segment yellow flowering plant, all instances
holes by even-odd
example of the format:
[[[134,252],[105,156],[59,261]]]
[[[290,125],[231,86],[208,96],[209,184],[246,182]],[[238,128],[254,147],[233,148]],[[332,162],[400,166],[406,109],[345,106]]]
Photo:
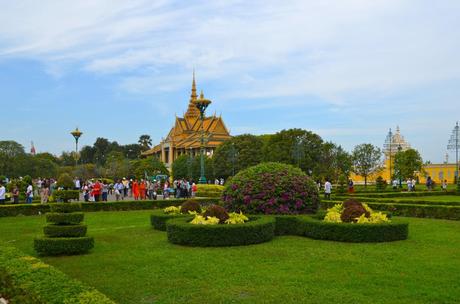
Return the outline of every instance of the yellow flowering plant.
[[[180,205],[179,207],[174,206],[171,206],[167,207],[163,209],[164,213],[168,214],[172,214],[176,215],[177,213],[177,215],[181,213],[181,209]]]
[[[244,223],[249,220],[247,216],[245,216],[240,210],[240,213],[236,213],[236,212],[229,213],[229,219],[228,219],[224,222],[227,224],[240,224]]]
[[[209,216],[205,218],[204,216],[196,214],[194,218],[190,223],[192,224],[209,225],[215,225],[219,223],[219,219],[216,217],[209,217]]]
[[[380,212],[376,212],[371,209],[367,204],[363,203],[362,205],[364,209],[368,212],[369,216],[364,213],[360,215],[360,216],[356,218],[356,224],[377,224],[381,223],[390,222],[386,214]],[[327,213],[323,220],[326,222],[338,223],[342,223],[341,214],[344,209],[343,204],[338,204],[328,209],[327,208]]]

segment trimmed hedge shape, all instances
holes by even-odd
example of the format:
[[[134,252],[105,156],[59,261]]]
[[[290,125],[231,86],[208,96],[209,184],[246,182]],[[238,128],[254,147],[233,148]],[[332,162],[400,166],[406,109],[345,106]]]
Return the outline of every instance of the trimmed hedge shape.
[[[81,254],[86,253],[94,247],[94,241],[93,237],[68,237],[52,238],[45,237],[41,238],[36,238],[34,241],[34,248],[39,255],[44,256],[54,255]]]
[[[52,212],[46,214],[46,221],[52,223],[59,225],[69,225],[78,224],[82,222],[84,218],[84,216],[83,212],[65,213],[56,213]]]
[[[62,272],[36,258],[26,255],[14,247],[4,244],[0,244],[0,294],[9,299],[11,304],[15,303],[28,304],[57,304],[68,303],[91,304],[116,304],[106,296],[95,289],[85,285],[79,281],[70,278]]]
[[[235,246],[255,244],[261,243],[269,241],[274,237],[275,227],[275,217],[250,217],[250,221],[243,224],[238,224],[230,225],[226,224],[218,225],[197,225],[189,223],[190,219],[186,218],[171,219],[166,223],[168,239],[171,243],[182,245],[207,247],[230,246]]]
[[[286,215],[284,216],[276,216],[275,218],[276,222],[275,235],[290,235],[303,236],[305,231],[304,232],[305,229],[303,225],[301,225],[300,220],[301,216],[292,216]]]
[[[220,198],[221,197],[225,187],[220,185],[204,184],[198,184],[197,187],[196,197],[216,197]]]
[[[343,223],[332,223],[314,219],[312,218],[303,218],[299,220],[299,225],[301,225],[305,236],[314,239],[338,241],[345,242],[387,242],[407,239],[408,235],[408,223],[394,223],[396,222],[377,224],[365,224]]]
[[[80,192],[77,190],[55,190],[53,193],[53,198],[54,196],[55,200],[59,200],[64,202],[68,202],[70,200],[79,200]]]
[[[166,222],[171,219],[182,218],[188,218],[190,221],[193,217],[194,216],[183,214],[165,214],[163,210],[162,209],[160,210],[156,210],[152,213],[150,217],[151,224],[155,230],[166,231]]]
[[[48,237],[82,237],[86,235],[87,230],[87,226],[83,224],[73,225],[60,225],[50,224],[44,227],[44,234]]]
[[[55,204],[50,204],[50,212],[59,213],[67,213],[78,212],[82,211],[82,207],[81,203],[53,203]]]

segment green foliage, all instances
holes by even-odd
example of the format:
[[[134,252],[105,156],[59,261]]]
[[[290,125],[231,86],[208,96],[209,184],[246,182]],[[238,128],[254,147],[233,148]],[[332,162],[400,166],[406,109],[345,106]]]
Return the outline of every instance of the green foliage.
[[[57,181],[57,186],[60,187],[64,188],[64,190],[70,190],[74,188],[74,184],[73,179],[69,174],[64,173],[60,175]]]
[[[219,219],[219,223],[222,224],[224,224],[226,220],[230,219],[229,218],[229,215],[226,210],[222,206],[216,205],[210,205],[203,214],[204,218],[211,217],[215,217]]]
[[[136,178],[140,179],[145,177],[145,173],[149,176],[158,174],[162,174],[169,175],[169,172],[165,166],[158,158],[154,157],[148,157],[142,159],[131,161],[132,171]]]
[[[179,217],[185,217],[189,220],[190,220],[194,217],[193,216],[184,214],[173,214],[171,213],[167,214],[162,210],[157,210],[153,211],[150,217],[150,222],[154,229],[162,231],[166,231],[166,222],[171,219],[173,219]]]
[[[338,183],[337,192],[338,194],[342,194],[346,193],[347,184],[347,180],[346,176],[342,174],[342,175],[339,176]]]
[[[327,222],[310,218],[302,218],[299,221],[303,228],[307,237],[315,239],[339,241],[344,242],[385,242],[408,239],[408,223],[398,223],[364,224],[359,225],[351,223],[335,223]]]
[[[124,177],[129,176],[131,171],[131,164],[129,160],[125,158],[122,152],[116,151],[111,151],[107,157],[107,161],[104,170],[104,175],[111,178],[120,179]]]
[[[87,286],[80,282],[70,278],[62,272],[36,258],[24,254],[17,249],[13,247],[1,244],[0,249],[0,291],[1,295],[9,299],[10,303],[33,304],[61,304],[65,303],[94,304],[115,304],[109,298],[92,288]]]
[[[182,218],[172,219],[166,222],[168,239],[171,243],[183,245],[208,247],[249,245],[266,242],[270,240],[274,237],[275,225],[275,219],[272,217],[250,217],[250,221],[243,224],[227,225],[194,225],[189,223],[189,219]]]
[[[189,212],[194,212],[201,213],[201,207],[198,201],[194,200],[186,200],[181,206],[181,213],[185,214],[189,214]]]
[[[69,225],[78,224],[82,222],[84,218],[84,216],[83,212],[64,213],[60,213],[50,212],[46,214],[46,220],[47,222],[56,224],[61,225]]]
[[[415,172],[422,172],[423,161],[418,151],[414,149],[409,149],[405,151],[400,151],[396,153],[394,160],[394,165],[395,175],[402,179],[415,178]]]
[[[82,237],[86,235],[87,231],[87,226],[83,224],[71,225],[60,225],[51,224],[44,226],[44,232],[45,236],[50,237]]]
[[[365,209],[363,205],[359,202],[353,199],[349,199],[343,203],[343,210],[341,214],[341,218],[342,222],[347,223],[356,223],[358,218],[364,213],[366,217],[370,217],[370,212]]]
[[[138,142],[141,147],[142,147],[142,151],[144,151],[149,150],[152,144],[152,140],[150,136],[151,135],[141,135],[139,138]]]
[[[263,155],[261,152],[265,143],[260,136],[245,134],[241,135],[235,136],[225,142],[217,148],[213,156],[214,167],[215,171],[215,176],[227,179],[229,176],[233,176],[241,170],[257,164],[263,161]]]
[[[367,180],[368,176],[374,173],[379,171],[381,168],[381,150],[377,147],[370,144],[360,144],[354,148],[352,153],[353,167],[353,172],[358,175],[364,177],[365,181],[365,186],[367,186]]]
[[[288,235],[303,236],[305,231],[304,232],[304,228],[300,223],[300,217],[298,216],[284,215],[278,215],[275,217],[276,221],[275,235]]]
[[[38,255],[42,256],[61,255],[66,255],[81,254],[86,253],[94,247],[94,239],[91,237],[54,237],[50,238],[46,237],[36,238],[34,241],[34,248]]]
[[[79,191],[77,190],[56,190],[53,192],[53,196],[56,201],[60,201],[67,202],[71,200],[78,200],[79,198]]]
[[[172,165],[172,170],[174,179],[180,179],[182,178],[191,179],[198,182],[201,172],[200,165],[200,156],[198,155],[192,158],[188,155],[181,155],[175,159]],[[212,180],[215,178],[214,169],[214,163],[212,159],[208,157],[205,157],[205,176],[208,180]]]
[[[227,183],[223,195],[224,205],[227,210],[253,214],[259,213],[272,214],[284,214],[313,213],[317,210],[319,203],[319,198],[317,186],[309,177],[298,168],[286,164],[276,163],[263,163],[241,171]]]
[[[81,203],[57,203],[53,204],[50,204],[50,210],[51,212],[60,213],[69,213],[78,212],[82,211],[82,207]]]
[[[377,178],[375,182],[376,186],[376,190],[379,191],[384,191],[387,187],[388,184],[387,183],[383,178],[384,177],[381,176],[377,177]]]
[[[224,186],[211,184],[197,184],[197,191],[196,196],[199,197],[222,197],[223,192],[225,188]]]

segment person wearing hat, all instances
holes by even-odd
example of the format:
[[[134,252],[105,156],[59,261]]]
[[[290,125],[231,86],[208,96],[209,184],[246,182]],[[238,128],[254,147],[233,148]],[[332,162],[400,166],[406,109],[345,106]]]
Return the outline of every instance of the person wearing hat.
[[[123,186],[123,197],[127,197],[128,194],[129,184],[128,180],[124,177],[123,178],[122,182]]]

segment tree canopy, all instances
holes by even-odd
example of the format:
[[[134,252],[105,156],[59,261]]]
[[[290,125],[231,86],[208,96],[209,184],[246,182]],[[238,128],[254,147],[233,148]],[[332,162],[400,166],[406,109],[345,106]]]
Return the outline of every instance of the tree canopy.
[[[352,153],[353,167],[353,172],[364,177],[365,181],[365,186],[367,186],[367,180],[368,176],[379,171],[381,168],[381,156],[382,154],[381,149],[371,144],[360,144],[354,148]]]

